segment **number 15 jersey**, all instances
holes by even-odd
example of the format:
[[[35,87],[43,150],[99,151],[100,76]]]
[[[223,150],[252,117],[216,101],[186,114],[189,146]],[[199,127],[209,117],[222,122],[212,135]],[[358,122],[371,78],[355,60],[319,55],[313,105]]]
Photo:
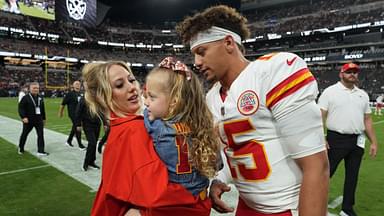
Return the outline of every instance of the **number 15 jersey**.
[[[207,94],[208,105],[219,127],[220,137],[226,145],[224,150],[231,176],[236,187],[239,191],[240,196],[249,207],[261,212],[272,213],[280,212],[290,209],[297,209],[299,193],[302,177],[301,171],[294,159],[304,157],[325,150],[325,145],[320,110],[315,103],[315,99],[318,93],[316,80],[307,67],[306,63],[299,57],[291,53],[274,53],[261,57],[247,66],[234,81],[227,92],[224,102],[220,95],[221,84],[217,82]],[[219,179],[226,170],[219,172]]]

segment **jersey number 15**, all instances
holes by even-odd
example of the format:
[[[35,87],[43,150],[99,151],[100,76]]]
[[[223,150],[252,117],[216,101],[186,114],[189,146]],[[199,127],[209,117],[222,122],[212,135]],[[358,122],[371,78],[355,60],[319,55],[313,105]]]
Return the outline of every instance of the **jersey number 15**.
[[[234,179],[238,179],[240,174],[245,181],[258,181],[267,179],[271,171],[267,156],[265,152],[264,145],[256,140],[250,140],[243,142],[239,143],[235,143],[234,139],[235,137],[254,132],[255,128],[251,124],[248,119],[241,119],[243,120],[232,121],[224,123],[224,130],[228,141],[227,146],[224,150],[227,156],[228,162],[230,168],[231,174]]]

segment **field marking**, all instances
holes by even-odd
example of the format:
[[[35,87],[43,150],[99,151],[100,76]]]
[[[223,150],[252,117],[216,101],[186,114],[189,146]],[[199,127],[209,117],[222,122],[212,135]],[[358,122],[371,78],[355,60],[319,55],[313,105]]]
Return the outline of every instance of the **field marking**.
[[[69,125],[58,125],[50,126],[49,128],[54,130],[57,129],[71,129],[72,125],[68,124]]]
[[[52,166],[48,164],[46,165],[44,165],[32,167],[24,169],[21,169],[10,171],[0,173],[0,176],[3,175],[11,174],[16,173],[27,171],[37,169],[48,167]]]
[[[378,121],[373,123],[374,125],[383,123],[384,121],[384,120],[380,120],[382,121]]]
[[[328,208],[334,209],[339,206],[342,202],[343,200],[343,196],[339,195],[341,196],[336,197],[332,202],[328,204]]]

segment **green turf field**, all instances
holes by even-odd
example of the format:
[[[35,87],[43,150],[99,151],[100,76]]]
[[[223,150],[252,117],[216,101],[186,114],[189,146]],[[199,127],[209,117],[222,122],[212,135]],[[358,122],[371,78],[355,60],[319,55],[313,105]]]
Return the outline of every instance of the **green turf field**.
[[[88,215],[95,195],[90,188],[51,166],[33,156],[27,152],[21,157],[14,152],[17,152],[17,147],[0,138],[0,185],[1,190],[0,195],[0,215],[30,216],[39,215],[43,216],[54,215],[72,215],[77,216]],[[71,124],[65,113],[64,117],[60,119],[57,115],[61,99],[47,99],[46,103],[47,121],[46,128],[58,131],[65,134],[69,133]],[[17,110],[17,98],[0,98],[0,115],[18,119]],[[3,124],[0,129],[7,129]]]
[[[24,3],[20,2],[19,3],[19,9],[23,15],[32,16],[40,18],[48,19],[53,20],[55,19],[54,11],[51,12],[53,12],[52,14],[47,12],[36,6],[32,7],[27,7]],[[5,6],[6,5],[4,0],[0,0],[0,10],[2,10]],[[52,10],[51,8],[50,10]]]
[[[95,193],[90,192],[90,188],[82,184],[63,173],[52,167],[26,152],[22,157],[16,154],[16,146],[13,145],[0,138],[0,156],[1,160],[0,171],[0,183],[1,187],[0,204],[0,215],[5,216],[7,215],[28,216],[40,215],[44,216],[53,215],[57,216],[62,215],[89,215],[90,210]]]
[[[17,157],[15,146],[0,139],[0,173],[36,167],[36,169],[15,173],[0,175],[0,215],[15,215],[19,216],[26,215],[87,215],[91,206],[94,194],[89,192],[89,188],[61,172],[32,156],[27,153],[26,157]],[[384,155],[383,151],[384,139],[384,116],[379,117],[373,116],[377,137],[379,141],[379,153],[376,159],[371,159],[366,153],[361,167],[358,188],[356,196],[356,203],[355,210],[361,216],[380,216],[384,214],[384,208],[382,195],[384,192],[384,172],[383,163]],[[46,128],[58,131],[67,134],[70,128],[70,120],[66,117],[58,118],[57,115],[61,99],[45,99],[47,116]],[[7,116],[12,118],[19,119],[17,113],[17,98],[0,98],[0,115]],[[342,187],[344,175],[342,163],[340,164],[339,169],[331,181],[330,194],[330,201],[342,194]],[[340,207],[329,211],[337,214],[340,210]],[[3,131],[6,127],[2,125],[1,128]]]

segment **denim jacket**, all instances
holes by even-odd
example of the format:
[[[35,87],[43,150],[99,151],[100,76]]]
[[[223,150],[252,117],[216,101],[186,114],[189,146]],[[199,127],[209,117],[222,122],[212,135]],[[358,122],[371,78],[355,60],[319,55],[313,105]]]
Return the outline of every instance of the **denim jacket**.
[[[194,195],[198,194],[208,186],[209,182],[208,178],[200,174],[196,169],[192,167],[188,161],[188,147],[190,143],[190,137],[181,135],[187,133],[189,129],[176,122],[176,118],[165,121],[160,119],[156,119],[151,122],[148,118],[148,110],[145,108],[144,115],[144,120],[145,126],[153,141],[155,149],[161,159],[166,165],[168,170],[169,180],[171,182],[181,184]],[[188,145],[182,145],[186,137]]]

